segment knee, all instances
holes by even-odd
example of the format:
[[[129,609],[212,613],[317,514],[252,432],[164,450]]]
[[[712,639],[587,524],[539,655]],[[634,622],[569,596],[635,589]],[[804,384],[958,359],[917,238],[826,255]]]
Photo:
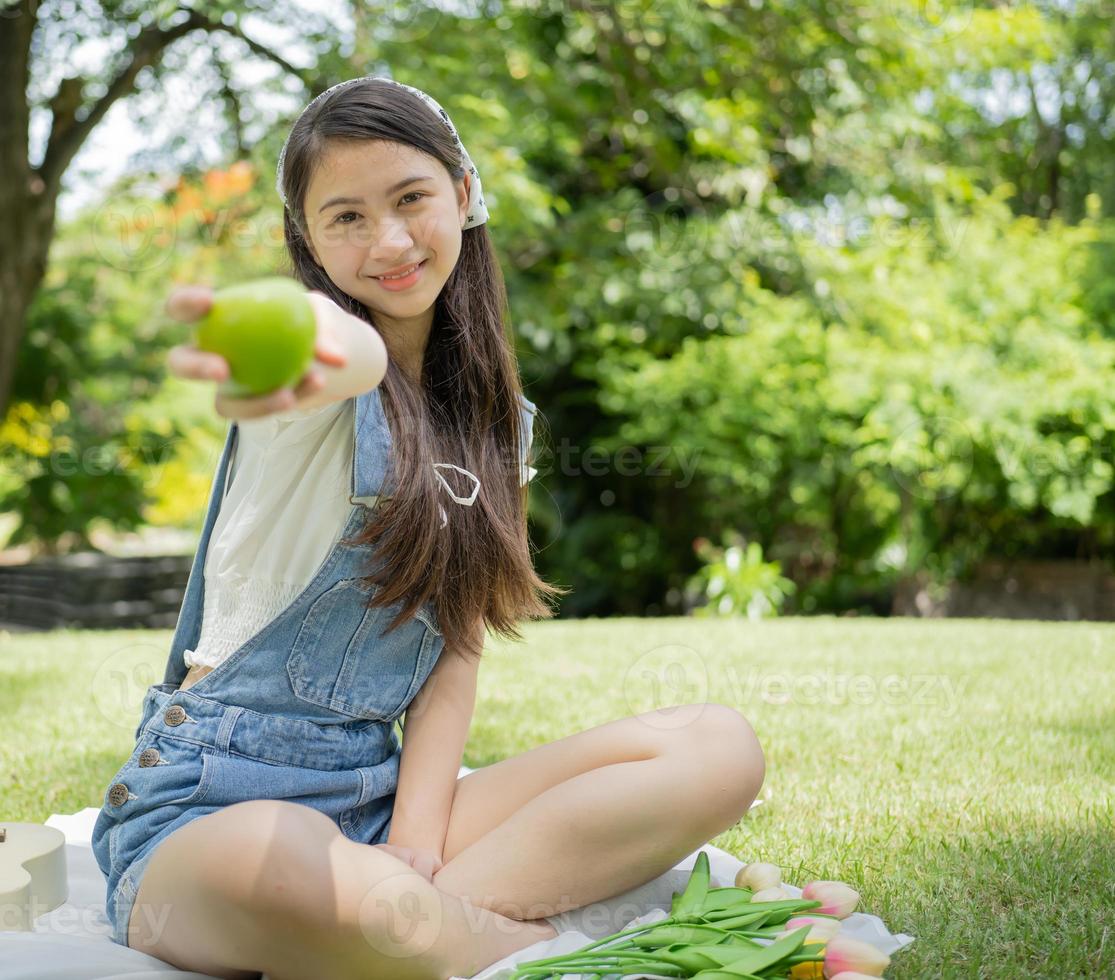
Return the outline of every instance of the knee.
[[[407,866],[391,856],[347,839],[330,817],[311,807],[283,800],[253,800],[225,807],[223,826],[211,828],[219,845],[205,855],[207,888],[231,933],[250,948],[263,951],[258,958],[268,976],[293,975],[293,964],[281,960],[296,948],[306,960],[334,965],[329,975],[417,977],[448,976],[433,969],[434,954],[441,955],[440,947],[431,949],[441,906],[438,893],[420,874],[398,872]],[[378,953],[383,970],[373,969]],[[416,899],[428,902],[414,912]],[[407,971],[395,970],[406,959]]]
[[[736,709],[724,704],[708,703],[702,705],[691,751],[697,753],[697,763],[716,775],[717,785],[722,789],[726,782],[734,791],[727,794],[726,802],[733,822],[743,817],[758,794],[765,778],[765,756],[755,731],[744,715]]]
[[[339,832],[329,817],[314,808],[286,801],[261,799],[240,802],[219,810],[220,823],[211,825],[211,845],[205,853],[205,874],[210,890],[232,907],[266,915],[270,919],[297,915],[304,911],[307,892],[313,890],[311,867],[327,865],[325,852],[331,839]]]

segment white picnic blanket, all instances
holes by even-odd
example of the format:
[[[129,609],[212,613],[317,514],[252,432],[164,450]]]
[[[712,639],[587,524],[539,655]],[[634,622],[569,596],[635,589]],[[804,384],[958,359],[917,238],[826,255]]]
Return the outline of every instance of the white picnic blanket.
[[[106,883],[91,851],[91,832],[100,808],[88,807],[71,814],[53,814],[44,822],[65,833],[69,891],[66,903],[34,920],[34,932],[0,932],[0,978],[7,980],[150,980],[167,976],[192,980],[213,980],[209,975],[181,970],[153,956],[114,943],[104,910]],[[523,949],[486,968],[470,980],[501,980],[517,962],[568,953],[590,942],[589,936],[571,930]],[[880,918],[864,913],[855,913],[844,920],[842,932],[870,943],[889,955],[914,941],[912,936],[891,934]],[[743,862],[723,850],[707,844],[700,848],[708,854],[712,882],[716,885],[730,885]],[[630,923],[635,924],[665,917],[666,909],[656,909]],[[698,850],[675,866],[680,869],[692,870]],[[801,888],[785,886],[797,896]],[[462,765],[459,775],[472,771]]]

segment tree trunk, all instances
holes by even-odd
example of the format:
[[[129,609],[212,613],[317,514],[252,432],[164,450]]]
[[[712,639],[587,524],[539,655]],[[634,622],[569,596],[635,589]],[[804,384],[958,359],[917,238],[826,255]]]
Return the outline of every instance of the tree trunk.
[[[28,159],[28,128],[30,112],[27,100],[31,44],[39,6],[38,0],[22,0],[17,7],[7,10],[0,20],[0,306],[0,421],[5,417],[11,399],[17,358],[26,328],[28,310],[43,279],[55,226],[56,206],[63,175],[75,155],[114,102],[133,93],[136,76],[144,68],[155,64],[169,44],[195,30],[228,32],[244,41],[254,53],[270,59],[311,87],[309,74],[295,67],[267,47],[244,35],[237,25],[211,21],[193,9],[171,27],[148,25],[137,31],[127,45],[123,66],[107,81],[106,90],[91,106],[82,105],[86,79],[79,76],[64,77],[50,102],[51,130],[42,162],[35,168]]]
[[[44,276],[49,248],[54,230],[55,201],[51,200],[41,201],[41,207],[36,206],[36,199],[24,197],[24,201],[7,199],[0,203],[0,225],[5,231],[0,237],[0,420],[4,417],[10,403],[20,347],[26,328],[28,310]],[[7,229],[20,229],[14,235]]]
[[[27,311],[44,274],[55,210],[54,196],[43,180],[33,173],[28,160],[28,130],[29,110],[26,99],[28,80],[30,42],[38,6],[36,0],[28,0],[19,6],[17,16],[5,18],[0,35],[0,172],[6,176],[0,182],[0,420],[5,416],[10,399],[17,357],[25,329]]]
[[[19,357],[19,349],[27,323],[27,314],[47,267],[47,254],[54,227],[34,230],[16,239],[8,239],[8,235],[0,235],[0,297],[4,298],[0,306],[0,419],[6,414],[11,400],[12,387],[16,378],[16,362]],[[0,224],[5,227],[13,227],[17,222],[31,224],[28,214],[18,214],[18,208],[0,207]]]

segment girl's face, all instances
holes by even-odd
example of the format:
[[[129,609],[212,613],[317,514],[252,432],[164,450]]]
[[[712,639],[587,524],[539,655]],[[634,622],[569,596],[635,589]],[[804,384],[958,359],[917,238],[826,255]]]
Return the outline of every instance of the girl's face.
[[[441,161],[409,146],[386,140],[331,141],[312,177],[304,201],[310,248],[314,260],[340,289],[365,305],[390,335],[393,348],[409,367],[419,366],[432,323],[434,302],[457,263],[468,205],[470,175],[466,172],[463,184],[454,184]],[[413,266],[422,263],[418,272],[401,279],[384,281],[377,277]]]

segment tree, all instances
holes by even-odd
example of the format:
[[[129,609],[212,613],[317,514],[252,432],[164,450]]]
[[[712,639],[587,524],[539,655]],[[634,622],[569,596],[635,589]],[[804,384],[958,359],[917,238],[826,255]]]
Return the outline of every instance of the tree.
[[[798,584],[804,611],[882,607],[888,581],[928,563],[948,574],[992,544],[1025,542],[1032,555],[1060,555],[1079,539],[1100,550],[1112,540],[1111,405],[1101,381],[1109,372],[1115,291],[1111,270],[1111,49],[1101,0],[943,6],[900,0],[874,6],[846,0],[472,0],[354,3],[343,38],[319,36],[304,59],[323,80],[383,73],[434,94],[448,109],[483,174],[526,387],[541,410],[534,426],[540,476],[530,503],[542,574],[575,585],[563,614],[655,613],[677,607],[694,566],[693,538],[734,529],[759,542]],[[58,235],[47,276],[30,310],[11,407],[29,458],[6,482],[21,492],[56,442],[64,461],[18,504],[33,532],[81,529],[108,488],[70,475],[63,438],[80,451],[118,441],[116,417],[99,420],[86,404],[136,406],[152,397],[161,338],[134,333],[133,299],[155,295],[169,275],[217,269],[226,281],[260,272],[281,255],[281,241],[226,248],[219,236],[245,204],[269,219],[280,210],[269,185],[286,119],[259,133],[258,84],[237,88],[235,37],[222,30],[247,8],[217,1],[194,12],[165,4],[143,23],[167,32],[198,15],[208,24],[192,34],[218,59],[203,95],[228,107],[225,155],[198,168],[156,157],[160,171],[187,171],[183,186],[151,204],[150,213],[191,212],[197,170],[233,168],[250,147],[260,193],[210,217],[200,207],[197,262],[177,235],[154,276],[130,263],[126,278],[106,269],[89,247],[105,241],[76,221]],[[1006,402],[1014,415],[1000,412],[972,437],[974,489],[959,492],[944,424]],[[1066,52],[1091,52],[1094,78],[1067,79],[1059,116],[1043,80],[1072,66]],[[180,434],[132,432],[120,450],[138,460]],[[110,195],[142,234],[146,187]],[[140,30],[138,17],[100,0],[100,21]],[[1080,223],[1079,235],[1048,219],[1040,196],[1053,186],[1053,211]],[[1026,103],[1032,77],[1042,121],[1065,135],[1047,141]],[[158,63],[175,72],[191,41],[167,45]],[[105,518],[127,528],[139,494]],[[993,103],[1005,71],[1012,94],[1005,111]],[[60,50],[54,35],[42,35],[31,50]],[[181,404],[160,416],[178,425]],[[52,415],[74,405],[77,422]],[[969,370],[995,356],[999,369]]]
[[[252,55],[269,60],[304,83],[313,94],[325,90],[317,71],[298,68],[273,50],[253,39],[240,26],[240,17],[252,9],[253,3],[207,3],[203,12],[175,3],[144,4],[107,0],[96,6],[83,3],[76,17],[73,3],[41,3],[36,0],[0,0],[0,172],[6,176],[0,183],[0,361],[0,419],[4,416],[11,398],[17,354],[26,329],[28,309],[42,281],[55,228],[56,208],[63,176],[81,147],[114,104],[137,92],[137,80],[146,69],[158,72],[169,49],[193,35],[211,49],[222,84],[222,96],[236,106],[229,114],[241,119],[239,99],[228,81],[228,70],[210,39],[219,33],[235,39]],[[40,101],[29,95],[36,57],[62,60],[81,40],[96,36],[117,42],[124,49],[97,73],[65,75],[50,98]],[[49,112],[50,133],[42,159],[35,165],[29,158],[31,116],[34,108]],[[310,20],[304,13],[269,9],[267,18],[275,23],[298,16]],[[308,35],[330,35],[331,29],[320,21]]]

